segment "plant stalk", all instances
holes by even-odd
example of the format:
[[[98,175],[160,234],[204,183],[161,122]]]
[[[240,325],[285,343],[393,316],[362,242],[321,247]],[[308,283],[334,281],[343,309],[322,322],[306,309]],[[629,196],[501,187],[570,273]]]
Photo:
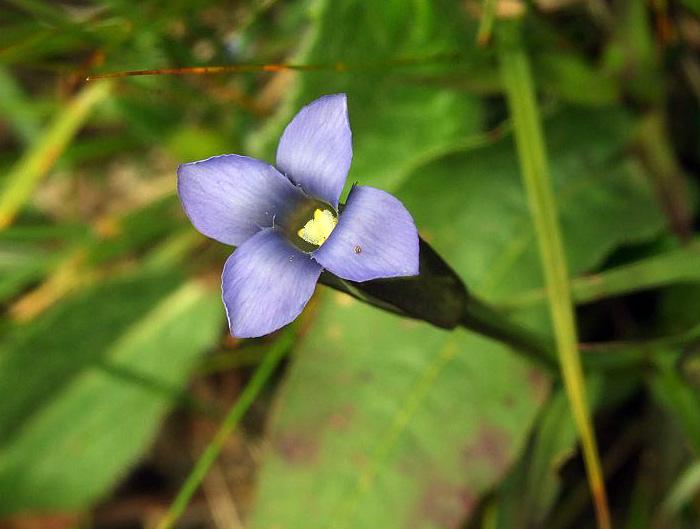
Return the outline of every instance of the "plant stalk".
[[[517,22],[502,22],[499,26],[499,59],[502,79],[514,126],[514,133],[526,195],[537,236],[550,310],[563,380],[581,440],[591,494],[593,499],[599,529],[610,529],[611,523],[607,497],[599,455],[586,396],[584,377],[577,341],[577,333],[569,282],[569,278],[551,182],[545,145],[529,60],[521,45]]]
[[[193,496],[201,484],[212,465],[216,460],[228,438],[255,400],[272,375],[294,339],[295,333],[287,332],[273,344],[263,360],[256,370],[251,380],[238,399],[230,409],[213,438],[197,461],[193,469],[164,516],[158,524],[156,529],[170,529],[184,512]]]
[[[469,295],[459,324],[464,328],[495,340],[511,348],[552,373],[557,373],[557,364],[554,349],[552,344],[521,326],[511,322],[500,313],[471,295]]]

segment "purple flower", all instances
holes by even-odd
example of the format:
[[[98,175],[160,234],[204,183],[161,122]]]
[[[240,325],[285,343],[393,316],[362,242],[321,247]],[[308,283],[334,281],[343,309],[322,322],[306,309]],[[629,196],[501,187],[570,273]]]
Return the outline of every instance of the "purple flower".
[[[276,168],[260,160],[238,155],[224,155],[181,165],[178,170],[178,193],[185,212],[195,227],[206,236],[238,247],[225,263],[222,278],[222,289],[231,333],[238,337],[256,337],[272,332],[293,321],[300,313],[312,295],[323,268],[345,280],[361,282],[373,279],[417,275],[419,270],[419,239],[412,217],[398,199],[380,189],[354,185],[341,212],[337,205],[352,159],[351,135],[345,93],[321,97],[303,108],[286,128],[277,147]]]

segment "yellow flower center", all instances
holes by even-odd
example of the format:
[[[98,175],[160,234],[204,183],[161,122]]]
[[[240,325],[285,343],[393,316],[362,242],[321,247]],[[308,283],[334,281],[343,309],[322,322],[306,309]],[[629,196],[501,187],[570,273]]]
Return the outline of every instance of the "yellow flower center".
[[[337,224],[337,220],[331,211],[324,209],[315,209],[313,216],[297,233],[300,238],[307,242],[320,247],[327,239]]]

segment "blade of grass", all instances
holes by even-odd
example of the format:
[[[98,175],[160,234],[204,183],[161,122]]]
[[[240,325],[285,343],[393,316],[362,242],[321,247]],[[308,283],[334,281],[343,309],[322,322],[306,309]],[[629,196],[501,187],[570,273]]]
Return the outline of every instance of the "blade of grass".
[[[643,159],[647,165],[660,202],[665,212],[670,226],[681,241],[687,241],[692,233],[692,213],[688,199],[688,188],[685,176],[675,156],[673,147],[670,142],[667,128],[666,117],[660,112],[651,112],[642,122],[638,135],[638,143]]]
[[[484,0],[483,5],[483,10],[480,23],[477,34],[477,44],[484,47],[491,39],[492,32],[496,11],[496,0]]]
[[[92,284],[101,276],[95,269],[88,269],[85,265],[85,251],[80,248],[69,253],[57,263],[49,273],[47,279],[38,286],[22,296],[10,306],[8,313],[12,319],[18,322],[27,322],[33,319],[64,296],[80,287],[85,287]]]
[[[629,426],[616,441],[614,446],[605,455],[602,466],[605,475],[610,476],[618,472],[625,463],[632,457],[643,441],[643,432],[639,423]],[[589,498],[590,486],[586,486],[583,481],[579,481],[569,494],[562,499],[557,509],[547,522],[547,529],[567,529],[575,525],[575,521],[584,509]]]
[[[265,355],[267,347],[263,344],[254,344],[243,348],[225,351],[220,352],[205,358],[197,368],[197,372],[201,374],[210,374],[237,369],[243,367],[259,365]]]
[[[33,106],[30,103],[29,99],[23,92],[22,88],[6,66],[0,65],[0,113],[24,144],[30,143],[32,139],[38,135],[40,130],[40,124]]]
[[[669,522],[688,504],[700,493],[700,461],[696,461],[683,471],[674,485],[668,493],[661,506],[659,516],[664,521]]]
[[[109,72],[90,74],[85,81],[94,81],[102,79],[112,79],[139,76],[170,75],[206,75],[244,73],[257,73],[261,72],[276,73],[285,71],[318,72],[328,71],[340,73],[359,71],[384,70],[389,67],[396,68],[417,66],[442,63],[449,64],[457,63],[464,58],[456,53],[440,53],[421,57],[403,57],[390,60],[358,63],[348,63],[342,62],[310,64],[276,63],[255,63],[208,66],[183,67]]]
[[[583,359],[585,371],[622,370],[629,371],[630,369],[641,368],[648,372],[656,363],[663,359],[669,358],[675,361],[680,360],[681,352],[687,346],[698,343],[700,339],[700,325],[696,325],[680,333],[648,340],[587,343],[580,343],[579,348],[584,355]]]
[[[574,300],[578,303],[586,303],[646,289],[661,287],[677,283],[696,281],[700,280],[700,240],[695,240],[686,246],[595,274],[572,279],[571,288]],[[538,289],[522,293],[509,300],[501,308],[513,309],[527,306],[544,301],[546,294],[544,290]]]
[[[255,372],[250,382],[245,388],[239,398],[230,409],[214,437],[197,461],[194,467],[165,515],[157,525],[157,529],[170,529],[177,520],[184,512],[187,506],[221,451],[226,441],[255,400],[273,373],[294,339],[295,335],[294,331],[287,331],[271,346],[266,356]]]
[[[46,130],[29,148],[11,169],[6,178],[6,186],[0,197],[0,231],[10,225],[20,208],[29,198],[42,178],[48,173],[86,119],[95,105],[106,98],[110,91],[111,83],[94,83],[84,88],[72,99],[64,110],[60,111]]]
[[[576,279],[572,285],[574,297],[577,302],[588,302],[626,293],[688,281],[696,281],[700,279],[700,241],[695,241],[685,247],[673,250],[660,255],[651,257],[642,261],[618,267],[602,274],[593,275]]]
[[[577,334],[569,283],[569,279],[557,215],[556,204],[551,185],[545,145],[528,57],[520,44],[517,22],[499,24],[499,57],[501,74],[513,122],[515,139],[527,198],[536,231],[561,369],[564,383],[581,440],[591,493],[593,497],[599,529],[607,529],[611,527],[607,496],[585,390],[584,376],[577,343]]]

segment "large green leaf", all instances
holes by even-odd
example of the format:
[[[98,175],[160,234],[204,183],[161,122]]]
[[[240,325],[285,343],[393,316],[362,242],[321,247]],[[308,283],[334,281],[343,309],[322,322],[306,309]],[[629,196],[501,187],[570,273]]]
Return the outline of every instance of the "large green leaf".
[[[471,510],[478,498],[503,476],[523,445],[548,386],[545,378],[503,347],[463,331],[449,333],[380,312],[337,294],[324,294],[315,324],[290,372],[270,427],[271,447],[261,471],[259,497],[252,521],[253,528],[342,527],[427,528],[455,527]],[[540,284],[539,263],[533,234],[519,180],[514,150],[509,139],[489,147],[446,158],[418,170],[398,192],[413,214],[422,231],[481,295],[494,300]],[[656,234],[664,225],[649,188],[621,154],[629,124],[624,116],[610,111],[567,112],[547,124],[557,193],[572,271],[578,272],[595,267],[614,246]],[[531,320],[542,331],[546,331],[546,321],[538,311]]]
[[[408,3],[403,0],[384,0],[380,2],[336,1],[323,0],[314,3],[315,22],[294,62],[316,65],[330,65],[330,71],[306,71],[300,76],[283,109],[253,141],[251,148],[266,158],[272,156],[282,129],[301,107],[324,94],[347,92],[353,139],[354,157],[348,181],[394,188],[415,167],[453,148],[478,131],[482,120],[479,98],[451,89],[438,87],[408,78],[409,74],[423,76],[441,66],[439,57],[465,51],[464,41],[466,17],[458,3],[446,1]],[[421,62],[425,58],[428,64],[408,68],[394,62],[407,60]],[[333,71],[332,65],[347,64],[348,71]]]
[[[5,340],[0,351],[0,514],[26,510],[62,510],[82,507],[105,493],[139,456],[157,431],[160,418],[176,397],[196,356],[217,341],[222,322],[219,296],[194,283],[179,284],[177,275],[159,273],[105,283],[58,306],[53,311]]]
[[[416,219],[422,233],[436,249],[448,255],[450,263],[462,275],[470,289],[493,301],[503,300],[516,292],[542,286],[536,241],[520,185],[518,164],[508,139],[490,147],[452,156],[421,170],[401,191],[400,195]],[[624,113],[614,110],[572,109],[545,123],[549,154],[570,272],[575,275],[594,268],[618,245],[638,242],[657,234],[665,224],[644,174],[638,168],[634,160],[625,156],[623,151],[631,123]]]
[[[279,400],[281,407],[270,432],[272,450],[263,468],[260,496],[252,527],[406,527],[453,526],[477,501],[479,494],[506,471],[538,406],[547,391],[547,380],[496,344],[462,331],[450,333],[384,313],[339,294],[328,294],[312,335],[306,340]]]

